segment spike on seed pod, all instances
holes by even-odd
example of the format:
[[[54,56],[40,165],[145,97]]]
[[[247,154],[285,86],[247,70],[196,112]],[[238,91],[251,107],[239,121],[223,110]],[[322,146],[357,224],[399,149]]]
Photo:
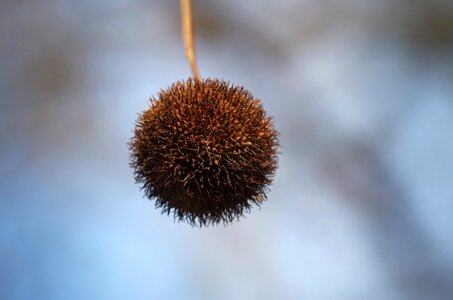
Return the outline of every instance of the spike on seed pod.
[[[152,98],[149,109],[144,111],[139,117],[136,124],[135,133],[129,144],[131,152],[131,165],[134,170],[136,182],[141,184],[146,196],[155,200],[155,205],[167,214],[173,213],[178,221],[186,220],[190,224],[200,226],[221,223],[228,224],[250,210],[253,204],[260,205],[266,198],[265,194],[271,182],[277,166],[278,132],[274,129],[272,118],[267,116],[259,99],[255,98],[245,89],[217,79],[208,79],[202,80],[190,78],[186,81],[175,82],[170,88],[159,91],[158,98]]]

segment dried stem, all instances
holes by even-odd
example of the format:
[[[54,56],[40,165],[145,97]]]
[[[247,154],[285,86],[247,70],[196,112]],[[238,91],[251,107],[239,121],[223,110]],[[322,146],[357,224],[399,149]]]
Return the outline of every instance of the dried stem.
[[[192,16],[192,9],[191,0],[180,0],[181,5],[182,27],[184,43],[186,55],[188,59],[193,75],[197,79],[201,78],[198,71],[195,54],[194,35]]]

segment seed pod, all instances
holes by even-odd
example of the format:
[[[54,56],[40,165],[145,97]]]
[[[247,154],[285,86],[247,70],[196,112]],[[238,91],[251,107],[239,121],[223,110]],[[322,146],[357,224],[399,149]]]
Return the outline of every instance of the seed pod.
[[[179,221],[184,220],[191,224],[200,226],[221,223],[227,224],[240,217],[255,204],[260,205],[266,198],[265,193],[270,185],[277,166],[278,132],[274,129],[272,118],[266,115],[261,103],[242,87],[236,87],[222,80],[214,79],[199,80],[190,78],[186,81],[173,83],[170,88],[160,91],[157,98],[152,98],[148,109],[139,116],[135,130],[135,135],[129,143],[131,154],[131,165],[134,170],[136,182],[141,184],[146,196],[155,200],[155,205],[167,214],[174,213],[174,217]]]

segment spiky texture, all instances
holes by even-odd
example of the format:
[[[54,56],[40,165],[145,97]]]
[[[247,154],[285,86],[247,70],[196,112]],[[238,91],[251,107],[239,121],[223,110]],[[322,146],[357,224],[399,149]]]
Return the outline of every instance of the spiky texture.
[[[244,87],[236,87],[222,80],[213,79],[199,80],[189,78],[186,82],[175,82],[170,88],[160,91],[157,98],[151,98],[150,107],[139,116],[135,130],[135,136],[130,140],[131,165],[134,169],[136,181],[141,184],[147,197],[155,200],[156,207],[161,207],[163,212],[169,214],[173,212],[176,219],[188,221],[192,225],[226,224],[241,216],[255,204],[260,205],[266,198],[265,193],[277,166],[278,133],[274,128],[271,117],[267,116],[259,99],[254,98]]]

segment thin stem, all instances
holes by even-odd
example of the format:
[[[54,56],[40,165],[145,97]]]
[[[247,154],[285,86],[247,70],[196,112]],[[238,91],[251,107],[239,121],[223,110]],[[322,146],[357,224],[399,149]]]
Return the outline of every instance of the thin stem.
[[[201,78],[198,71],[195,54],[194,35],[192,16],[192,9],[191,0],[180,0],[181,5],[182,27],[184,43],[186,55],[188,59],[193,75],[197,79]]]

